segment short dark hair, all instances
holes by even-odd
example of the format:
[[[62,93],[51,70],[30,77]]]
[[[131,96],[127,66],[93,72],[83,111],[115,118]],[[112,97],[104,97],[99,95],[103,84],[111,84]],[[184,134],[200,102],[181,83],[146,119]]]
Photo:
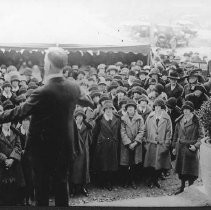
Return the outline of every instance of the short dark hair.
[[[64,49],[57,47],[51,47],[53,48],[49,48],[47,52],[47,56],[50,61],[56,68],[61,69],[68,64],[68,56],[66,52],[65,53]]]

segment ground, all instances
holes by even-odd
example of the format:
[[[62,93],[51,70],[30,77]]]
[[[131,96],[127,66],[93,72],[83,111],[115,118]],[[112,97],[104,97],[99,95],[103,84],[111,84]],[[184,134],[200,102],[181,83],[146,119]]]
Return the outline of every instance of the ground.
[[[89,190],[90,194],[89,197],[79,196],[70,199],[70,204],[71,206],[80,205],[89,205],[89,203],[97,203],[101,205],[100,203],[105,202],[109,202],[128,199],[132,199],[145,197],[171,196],[180,185],[180,181],[177,176],[172,169],[170,176],[165,179],[167,180],[160,181],[161,187],[160,189],[159,189],[155,187],[151,189],[142,182],[138,183],[138,188],[135,190],[130,187],[126,189],[120,186],[115,186],[113,190],[114,191],[109,191],[106,189],[101,189],[91,186],[90,185]],[[198,179],[195,183],[196,187],[198,185],[202,185],[202,183],[200,179]]]

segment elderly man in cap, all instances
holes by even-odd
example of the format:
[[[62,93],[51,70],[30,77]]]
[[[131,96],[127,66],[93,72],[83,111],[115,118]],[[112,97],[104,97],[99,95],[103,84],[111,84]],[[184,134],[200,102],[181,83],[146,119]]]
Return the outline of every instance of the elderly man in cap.
[[[78,104],[84,106],[91,106],[93,105],[83,94],[77,83],[71,82],[63,77],[62,70],[67,63],[68,59],[66,52],[61,48],[50,48],[45,55],[45,72],[47,77],[45,85],[35,90],[24,104],[13,109],[6,111],[0,115],[0,123],[2,123],[19,120],[31,115],[31,119],[27,144],[25,152],[31,155],[35,178],[36,204],[39,206],[49,206],[49,185],[50,177],[53,177],[55,200],[55,206],[68,206],[68,192],[67,185],[69,166],[72,161],[78,155],[78,149],[75,142],[76,135],[74,135],[74,130],[75,124],[73,114],[77,103]]]

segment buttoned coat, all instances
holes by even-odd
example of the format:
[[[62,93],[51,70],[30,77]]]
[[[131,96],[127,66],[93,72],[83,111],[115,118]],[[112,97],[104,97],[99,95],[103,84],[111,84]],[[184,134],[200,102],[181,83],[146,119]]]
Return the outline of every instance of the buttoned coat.
[[[97,171],[116,171],[118,170],[119,160],[119,156],[120,134],[120,129],[121,123],[119,118],[115,115],[114,114],[111,123],[108,122],[102,114],[101,117],[100,115],[96,121],[96,122],[95,126],[93,130],[93,140],[92,149],[94,157],[93,158],[93,169]]]
[[[156,170],[163,169],[170,169],[171,167],[171,161],[169,148],[171,144],[172,134],[172,125],[170,117],[164,110],[162,116],[159,122],[157,127],[155,112],[152,112],[148,117],[146,121],[145,128],[146,148],[146,152],[144,164],[145,167],[152,167],[156,169]]]
[[[189,175],[198,176],[199,169],[199,165],[198,150],[200,146],[201,142],[200,141],[203,137],[204,136],[202,128],[196,115],[194,115],[192,119],[185,124],[184,123],[184,118],[183,120],[184,115],[181,115],[176,121],[176,125],[174,134],[173,139],[173,147],[176,148],[176,155],[175,172],[179,174],[186,175],[184,174]],[[194,152],[190,151],[189,148],[190,145],[193,145],[198,149]]]
[[[121,146],[120,161],[120,165],[129,165],[138,164],[142,162],[142,144],[144,132],[144,121],[142,117],[142,116],[137,113],[135,113],[135,114],[132,119],[133,120],[130,120],[128,114],[122,117],[121,128]],[[135,140],[138,144],[133,151],[129,149],[128,145],[135,142]]]

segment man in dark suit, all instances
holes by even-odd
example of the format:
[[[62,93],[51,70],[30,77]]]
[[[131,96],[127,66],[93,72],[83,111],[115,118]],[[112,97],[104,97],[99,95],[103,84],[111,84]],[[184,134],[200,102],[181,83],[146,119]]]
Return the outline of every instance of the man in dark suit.
[[[168,78],[169,78],[170,82],[170,83],[165,86],[165,93],[167,94],[168,98],[169,98],[173,97],[177,99],[177,106],[181,107],[182,105],[182,98],[181,98],[183,91],[183,87],[177,82],[179,79],[178,73],[175,71],[170,71]]]
[[[74,132],[75,121],[74,123],[73,113],[77,104],[84,106],[93,106],[92,102],[90,102],[77,84],[69,81],[63,77],[62,69],[67,63],[68,58],[66,52],[60,48],[50,48],[45,56],[45,65],[46,81],[44,86],[35,90],[24,104],[11,110],[6,111],[0,115],[0,123],[3,123],[22,119],[31,114],[31,119],[28,136],[26,151],[30,154],[35,175],[35,185],[36,201],[38,206],[49,206],[49,180],[51,176],[53,178],[55,198],[55,206],[68,206],[68,197],[67,182],[69,166],[71,162],[78,153],[77,142],[74,137],[78,136]]]

